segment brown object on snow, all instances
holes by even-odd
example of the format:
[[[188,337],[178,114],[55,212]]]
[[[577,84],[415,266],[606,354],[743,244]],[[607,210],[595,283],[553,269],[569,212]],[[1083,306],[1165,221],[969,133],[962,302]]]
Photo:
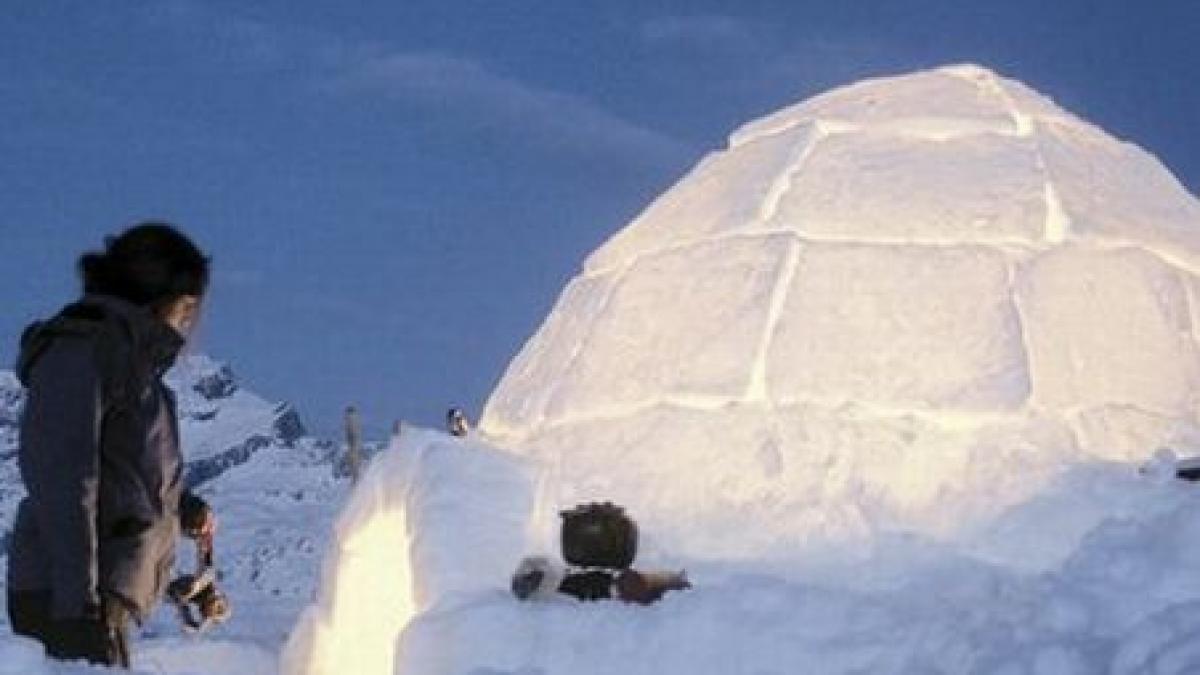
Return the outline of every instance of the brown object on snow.
[[[665,571],[655,572],[641,572],[631,569],[626,569],[617,576],[615,584],[617,596],[621,601],[645,605],[649,605],[661,599],[667,591],[691,589],[690,583],[684,571],[674,572]]]

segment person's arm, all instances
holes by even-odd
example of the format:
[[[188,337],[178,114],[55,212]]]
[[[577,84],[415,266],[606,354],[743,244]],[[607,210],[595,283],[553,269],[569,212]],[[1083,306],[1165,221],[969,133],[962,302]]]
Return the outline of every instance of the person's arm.
[[[32,372],[21,430],[22,468],[40,538],[48,556],[53,618],[61,619],[99,617],[100,604],[97,583],[97,524],[100,442],[103,415],[100,378],[94,362],[90,343],[85,340],[61,339],[42,355]]]

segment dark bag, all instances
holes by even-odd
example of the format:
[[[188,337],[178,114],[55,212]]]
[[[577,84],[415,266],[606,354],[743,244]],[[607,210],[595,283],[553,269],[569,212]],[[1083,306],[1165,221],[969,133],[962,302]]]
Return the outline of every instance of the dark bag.
[[[626,569],[632,564],[637,553],[638,531],[637,526],[621,507],[606,502],[580,505],[571,510],[562,512],[562,545],[563,557],[570,565],[593,568]]]

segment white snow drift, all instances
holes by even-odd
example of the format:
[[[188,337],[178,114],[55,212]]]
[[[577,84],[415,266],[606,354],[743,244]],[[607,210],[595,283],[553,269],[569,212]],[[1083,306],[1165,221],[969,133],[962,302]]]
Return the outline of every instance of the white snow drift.
[[[472,602],[478,594],[498,593],[518,559],[529,549],[536,477],[535,469],[522,460],[485,446],[467,445],[436,432],[409,429],[373,461],[334,528],[334,542],[326,560],[317,601],[303,613],[281,660],[282,672],[320,675],[346,673],[361,675],[392,673],[397,658],[396,639],[416,615]],[[428,663],[402,672],[438,672]]]

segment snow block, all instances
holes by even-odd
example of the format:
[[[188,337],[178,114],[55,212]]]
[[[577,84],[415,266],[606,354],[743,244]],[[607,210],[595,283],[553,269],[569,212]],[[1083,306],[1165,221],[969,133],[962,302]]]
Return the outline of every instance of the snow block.
[[[1080,446],[1091,456],[1110,461],[1136,463],[1144,462],[1156,448],[1200,448],[1200,427],[1186,418],[1179,418],[1146,410],[1132,405],[1109,404],[1079,411],[1074,417],[1073,424]]]
[[[430,445],[424,452],[412,478],[406,506],[410,561],[415,581],[413,598],[418,612],[436,609],[438,605],[469,601],[474,597],[507,589],[507,582],[518,561],[531,551],[530,526],[537,488],[538,469],[530,462],[501,450],[480,445],[439,442]]]
[[[834,134],[816,145],[782,197],[777,213],[766,225],[773,228],[788,227],[813,238],[852,241],[959,243],[983,242],[1036,243],[1043,238],[1046,216],[1043,175],[1035,144],[1027,138],[989,134],[972,135],[938,142],[878,133]]]
[[[547,419],[612,413],[616,409],[640,406],[674,396],[736,397],[742,395],[750,380],[754,359],[767,325],[772,295],[794,238],[783,235],[702,243],[640,259],[622,278],[570,366],[557,384]]]
[[[737,232],[760,220],[764,206],[785,183],[786,177],[820,135],[810,126],[802,126],[789,132],[750,143],[733,151],[711,153],[671,190],[665,193],[631,224],[593,253],[586,262],[585,269],[590,273],[630,264],[640,256],[696,240]]]
[[[494,393],[480,424],[492,430],[535,427],[542,423],[550,400],[561,387],[562,378],[590,335],[594,323],[608,301],[615,283],[615,273],[598,276],[577,278],[568,285],[539,331],[526,344],[508,368],[503,379],[505,386]]]
[[[1194,415],[1200,390],[1200,362],[1192,336],[1187,297],[1180,275],[1158,258],[1138,249],[1098,250],[1076,246],[1058,249],[1036,258],[1020,270],[1019,299],[1030,343],[1030,355],[1034,400],[1038,406],[1060,410],[1083,409],[1111,404],[1131,406],[1173,418],[1188,419]]]
[[[595,501],[610,501],[622,505],[639,524],[641,542],[639,559],[688,554],[751,556],[780,532],[772,529],[763,541],[752,542],[755,532],[767,534],[763,529],[744,529],[746,520],[768,515],[760,511],[767,495],[782,497],[775,482],[787,459],[773,446],[770,426],[765,426],[761,408],[754,406],[732,406],[710,411],[662,404],[622,418],[619,425],[605,419],[557,426],[544,430],[534,445],[526,448],[535,454],[544,449],[544,463],[554,466],[555,502],[560,508]],[[568,447],[576,449],[558,454],[555,449]]]
[[[1091,125],[1042,122],[1037,124],[1038,138],[1045,160],[1047,174],[1058,192],[1071,223],[1072,233],[1086,240],[1100,241],[1108,245],[1137,245],[1177,259],[1194,271],[1200,271],[1200,204],[1159,161],[1138,146],[1118,141]]]
[[[640,524],[644,557],[670,563],[682,559],[755,561],[795,559],[831,543],[861,540],[887,529],[916,531],[931,537],[946,537],[991,519],[1039,490],[1076,457],[1069,429],[1047,418],[996,419],[958,428],[912,416],[886,416],[865,408],[806,405],[770,407],[738,404],[712,410],[662,404],[622,418],[618,424],[603,419],[543,429],[529,450],[552,467],[557,492],[551,498],[561,507],[593,500],[621,503]],[[1061,447],[1059,454],[1042,453],[1040,447]]]
[[[996,95],[994,88],[981,85],[975,75],[988,79],[992,76],[984,70],[966,66],[966,70],[941,69],[897,77],[871,79],[835,89],[741,127],[731,135],[730,146],[735,147],[783,131],[801,123],[823,120],[851,128],[864,128],[932,138],[942,138],[981,132],[1016,134],[1017,127],[1002,97]]]
[[[374,458],[336,523],[317,598],[302,614],[281,657],[280,670],[287,675],[321,675],[352,672],[358,675],[390,675],[395,670],[397,639],[413,617],[487,593],[505,591],[509,574],[530,546],[528,526],[536,488],[536,473],[527,462],[496,449],[409,427],[390,448]]]
[[[1039,120],[1067,124],[1088,125],[1085,121],[1058,105],[1049,97],[1018,81],[1005,78],[997,78],[997,84],[1002,94],[1010,103],[1016,114],[1027,118],[1031,122]]]
[[[970,411],[1004,410],[1019,407],[1030,392],[1020,323],[1010,291],[1007,263],[1000,253],[983,248],[812,245],[805,248],[767,358],[768,384],[772,401],[792,401],[809,399],[858,402],[894,407]]]

